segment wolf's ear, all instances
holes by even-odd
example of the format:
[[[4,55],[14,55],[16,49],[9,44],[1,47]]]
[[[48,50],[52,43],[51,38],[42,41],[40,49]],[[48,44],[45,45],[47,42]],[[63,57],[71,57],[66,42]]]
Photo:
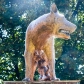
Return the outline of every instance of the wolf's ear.
[[[52,13],[56,13],[58,9],[57,8],[56,4],[54,3],[53,3],[50,8],[50,12]]]

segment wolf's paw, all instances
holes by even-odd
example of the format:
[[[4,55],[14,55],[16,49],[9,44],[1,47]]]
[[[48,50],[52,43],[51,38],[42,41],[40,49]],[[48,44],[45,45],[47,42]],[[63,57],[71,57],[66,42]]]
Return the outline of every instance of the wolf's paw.
[[[60,81],[60,79],[59,78],[55,78],[56,81]]]
[[[60,81],[60,79],[58,78],[53,78],[50,80],[55,81]]]
[[[31,81],[30,78],[25,78],[21,81]]]

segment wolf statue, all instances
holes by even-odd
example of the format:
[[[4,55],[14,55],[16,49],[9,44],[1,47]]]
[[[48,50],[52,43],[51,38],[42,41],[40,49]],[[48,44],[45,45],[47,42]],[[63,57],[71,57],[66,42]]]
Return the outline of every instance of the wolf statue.
[[[37,66],[37,64],[34,59],[34,54],[33,54],[35,50],[39,51],[43,50],[45,52],[48,64],[49,64],[50,74],[51,80],[53,80],[57,79],[55,72],[55,55],[54,42],[54,38],[70,39],[70,34],[74,32],[76,29],[76,25],[67,20],[64,15],[60,14],[55,4],[53,3],[50,8],[50,13],[45,14],[39,17],[35,20],[30,23],[26,31],[25,44],[24,59],[25,57],[25,76],[24,80],[29,81],[33,81],[34,74]]]

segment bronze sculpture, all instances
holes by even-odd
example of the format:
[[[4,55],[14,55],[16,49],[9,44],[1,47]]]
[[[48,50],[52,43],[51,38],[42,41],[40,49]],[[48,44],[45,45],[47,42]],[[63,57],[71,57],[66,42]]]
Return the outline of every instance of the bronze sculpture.
[[[30,23],[26,31],[25,44],[25,50],[24,54],[25,60],[25,65],[26,69],[25,74],[25,79],[23,80],[32,81],[33,81],[34,72],[35,72],[37,65],[33,59],[34,57],[34,53],[36,49],[39,53],[42,49],[45,53],[47,58],[47,62],[49,66],[50,72],[50,76],[52,81],[53,80],[57,79],[55,73],[55,55],[54,42],[54,38],[70,39],[70,34],[74,32],[76,29],[76,25],[68,21],[64,16],[65,15],[60,14],[55,4],[52,4],[50,8],[50,13],[45,14],[41,16],[35,20]]]

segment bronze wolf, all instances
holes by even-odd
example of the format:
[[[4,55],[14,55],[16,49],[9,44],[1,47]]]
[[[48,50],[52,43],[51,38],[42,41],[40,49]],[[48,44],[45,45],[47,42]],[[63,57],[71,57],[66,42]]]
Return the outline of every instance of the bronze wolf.
[[[31,81],[33,81],[34,74],[37,66],[33,61],[32,58],[34,58],[34,55],[33,54],[35,50],[43,50],[45,53],[46,54],[50,69],[51,74],[50,75],[51,79],[53,80],[53,79],[55,80],[56,79],[55,68],[55,55],[54,42],[54,38],[70,39],[70,34],[74,32],[76,29],[76,25],[67,20],[64,15],[60,14],[55,4],[52,4],[50,8],[50,13],[45,14],[39,17],[35,20],[30,23],[26,31],[25,44],[25,50],[24,54],[25,60],[25,69],[26,67],[25,74],[25,79],[27,79]]]

